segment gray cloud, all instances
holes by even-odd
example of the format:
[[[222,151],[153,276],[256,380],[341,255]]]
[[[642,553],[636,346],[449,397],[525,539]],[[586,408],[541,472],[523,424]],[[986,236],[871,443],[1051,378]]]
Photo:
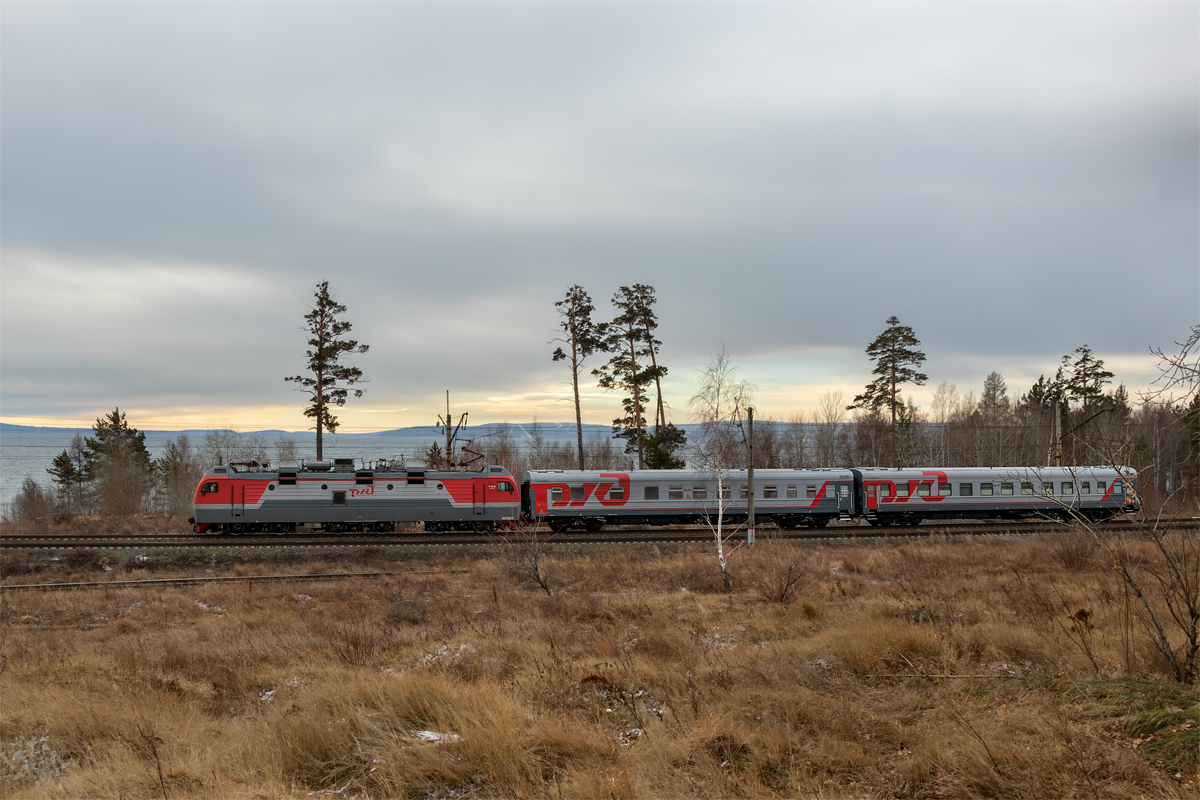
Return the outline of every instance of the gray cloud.
[[[1080,343],[1132,366],[1126,381],[1147,380],[1146,347],[1179,338],[1200,312],[1199,10],[1192,4],[217,4],[5,4],[0,10],[2,295],[0,400],[6,415],[104,407],[129,394],[149,408],[295,405],[281,377],[302,368],[300,323],[314,283],[328,277],[372,351],[364,360],[373,402],[414,407],[449,387],[477,398],[538,394],[563,380],[547,357],[555,323],[552,304],[572,282],[588,287],[603,314],[616,287],[638,281],[658,286],[665,353],[679,403],[690,391],[690,374],[723,340],[750,365],[764,364],[760,385],[866,381],[865,345],[895,313],[925,341],[931,378],[975,387],[995,363],[1035,376]]]

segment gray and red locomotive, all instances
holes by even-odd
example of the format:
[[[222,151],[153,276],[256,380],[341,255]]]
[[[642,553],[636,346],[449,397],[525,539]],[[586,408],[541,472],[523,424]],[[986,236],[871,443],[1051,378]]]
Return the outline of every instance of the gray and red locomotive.
[[[718,474],[689,470],[601,471],[530,470],[519,484],[506,468],[487,465],[477,472],[426,471],[421,461],[382,461],[356,468],[353,459],[336,459],[332,462],[283,462],[272,469],[252,463],[211,468],[197,485],[192,522],[198,532],[271,532],[283,534],[300,529],[389,532],[398,523],[422,523],[428,531],[488,530],[524,519],[545,524],[553,530],[579,529],[596,531],[605,526],[689,524],[715,518],[720,510],[729,522],[744,522],[748,513],[748,475],[743,469]],[[831,521],[862,519],[873,525],[915,525],[925,520],[1059,518],[1079,516],[1097,520],[1138,511],[1137,474],[1131,467],[1094,467],[1056,468],[930,468],[764,469],[755,471],[754,502],[757,524],[773,523],[782,528],[823,527]]]

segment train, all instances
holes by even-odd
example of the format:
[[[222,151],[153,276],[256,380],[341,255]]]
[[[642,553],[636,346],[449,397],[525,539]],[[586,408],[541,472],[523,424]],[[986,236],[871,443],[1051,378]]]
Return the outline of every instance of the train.
[[[367,461],[341,458],[332,461],[229,464],[210,468],[197,484],[190,521],[199,533],[289,533],[303,530],[393,532],[397,523],[420,523],[430,532],[495,530],[525,521],[542,525],[555,532],[570,530],[598,531],[607,526],[654,526],[704,523],[720,515],[732,525],[748,519],[749,481],[747,471],[646,470],[629,471],[529,470],[518,480],[503,466],[487,465],[476,471],[429,471],[422,460]],[[755,524],[774,524],[780,528],[823,527],[834,521],[864,521],[873,526],[916,525],[926,520],[1066,518],[1081,517],[1098,521],[1140,510],[1136,470],[1129,467],[895,468],[759,469],[754,474]]]

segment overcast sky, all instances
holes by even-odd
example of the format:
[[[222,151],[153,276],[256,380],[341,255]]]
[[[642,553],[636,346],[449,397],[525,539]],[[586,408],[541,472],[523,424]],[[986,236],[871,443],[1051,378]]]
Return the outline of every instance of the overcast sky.
[[[281,379],[304,369],[303,320],[317,282],[327,279],[369,353],[352,359],[372,380],[340,416],[347,431],[431,424],[444,409],[444,390],[473,423],[572,420],[566,369],[550,360],[557,319],[553,305],[574,282],[589,290],[603,319],[618,286],[639,282],[656,286],[667,397],[681,423],[697,372],[723,343],[758,390],[761,417],[810,410],[825,391],[859,392],[871,376],[864,349],[894,314],[923,341],[929,385],[913,391],[923,406],[943,380],[978,394],[989,371],[1002,372],[1014,396],[1085,342],[1135,392],[1155,377],[1148,346],[1169,347],[1200,320],[1200,3],[24,3],[0,5],[0,416],[7,422],[76,426],[119,404],[137,427],[214,426],[305,428],[301,396]],[[589,387],[584,421],[611,422],[620,399]]]

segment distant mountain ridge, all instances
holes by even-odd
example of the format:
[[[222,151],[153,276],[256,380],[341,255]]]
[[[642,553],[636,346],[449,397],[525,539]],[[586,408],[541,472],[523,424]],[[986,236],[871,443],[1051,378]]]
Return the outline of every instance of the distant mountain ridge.
[[[539,435],[544,439],[553,441],[572,440],[577,436],[575,423],[563,422],[530,422],[526,423],[489,423],[464,427],[459,432],[459,439],[476,439],[501,435],[505,430],[512,438],[521,440],[534,438]],[[337,433],[337,437],[391,437],[427,439],[444,436],[444,431],[435,426],[414,426],[390,430],[355,433]],[[92,426],[64,427],[30,426],[7,423],[0,423],[0,433],[57,434],[72,434],[78,432],[90,432]],[[202,436],[210,432],[228,433],[233,431],[223,428],[206,429],[164,430],[139,429],[148,435],[161,436],[174,436],[185,433],[191,436]],[[295,436],[305,437],[314,435],[312,430],[294,431],[271,429],[237,432],[241,435]],[[599,424],[584,424],[583,432],[586,439],[612,436],[612,426]],[[693,426],[681,425],[681,429],[686,430]]]

